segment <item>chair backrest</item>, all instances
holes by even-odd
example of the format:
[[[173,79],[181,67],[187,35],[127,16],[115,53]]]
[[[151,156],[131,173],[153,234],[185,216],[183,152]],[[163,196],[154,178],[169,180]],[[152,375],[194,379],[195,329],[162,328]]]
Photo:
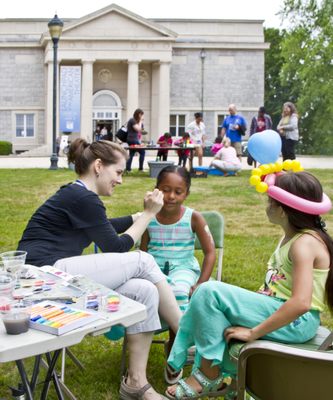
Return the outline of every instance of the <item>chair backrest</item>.
[[[215,247],[218,251],[217,273],[216,278],[217,280],[221,280],[222,274],[223,253],[224,237],[224,218],[219,212],[215,211],[204,211],[200,212],[206,221],[211,233],[215,243]],[[195,243],[195,250],[203,250],[197,237]]]
[[[314,399],[327,400],[332,399],[333,387],[333,352],[311,351],[266,341],[261,340],[245,345],[240,352],[238,364],[238,400],[244,400],[246,390],[254,399],[261,400],[293,400],[298,399],[307,400]]]

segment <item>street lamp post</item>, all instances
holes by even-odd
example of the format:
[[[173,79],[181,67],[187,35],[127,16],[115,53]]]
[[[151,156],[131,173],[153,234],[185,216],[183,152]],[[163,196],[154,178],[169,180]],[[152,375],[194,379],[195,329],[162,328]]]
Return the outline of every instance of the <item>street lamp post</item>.
[[[205,49],[201,49],[200,53],[201,63],[201,111],[203,115],[204,109],[204,62],[206,57],[206,53]]]
[[[58,159],[56,141],[57,137],[56,133],[57,127],[57,72],[58,68],[57,63],[57,56],[58,44],[62,31],[63,25],[64,25],[62,20],[58,18],[57,14],[55,14],[54,18],[49,21],[48,25],[49,31],[53,44],[53,97],[52,136],[52,154],[50,158],[50,162],[51,164],[49,169],[54,170],[58,170]]]

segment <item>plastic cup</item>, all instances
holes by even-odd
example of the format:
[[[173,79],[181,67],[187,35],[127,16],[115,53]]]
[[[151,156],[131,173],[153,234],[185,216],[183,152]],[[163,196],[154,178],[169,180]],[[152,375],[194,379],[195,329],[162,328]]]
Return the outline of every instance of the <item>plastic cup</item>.
[[[10,274],[4,272],[0,272],[0,296],[4,296],[11,297],[12,295],[13,289],[15,285],[15,282],[13,278]]]
[[[11,302],[7,310],[2,311],[2,318],[7,334],[15,335],[27,332],[29,329],[30,318],[31,312],[31,302],[23,301],[17,302]]]
[[[9,251],[0,254],[0,257],[6,271],[14,275],[16,279],[16,283],[18,283],[19,273],[22,267],[24,266],[26,258],[27,252],[25,251]]]

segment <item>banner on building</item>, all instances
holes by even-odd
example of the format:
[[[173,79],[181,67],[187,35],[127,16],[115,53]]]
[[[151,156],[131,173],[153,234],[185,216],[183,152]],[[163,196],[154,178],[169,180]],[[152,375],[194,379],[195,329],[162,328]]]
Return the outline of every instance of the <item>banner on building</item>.
[[[80,132],[80,120],[81,88],[81,66],[60,66],[60,93],[59,97],[60,125],[60,131],[68,133],[73,132]]]

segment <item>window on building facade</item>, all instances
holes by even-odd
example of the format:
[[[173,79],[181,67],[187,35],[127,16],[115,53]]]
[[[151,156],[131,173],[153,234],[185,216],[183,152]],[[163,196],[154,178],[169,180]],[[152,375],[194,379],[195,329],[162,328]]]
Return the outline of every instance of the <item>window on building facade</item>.
[[[182,114],[172,114],[174,115],[170,115],[170,129],[169,129],[172,136],[182,136],[185,131],[186,124],[185,123],[186,119],[186,115]]]
[[[34,137],[35,135],[34,122],[34,114],[16,114],[16,137]]]
[[[225,116],[226,115],[220,114],[218,114],[217,117],[217,136],[219,135],[221,130],[221,126],[224,120]]]

